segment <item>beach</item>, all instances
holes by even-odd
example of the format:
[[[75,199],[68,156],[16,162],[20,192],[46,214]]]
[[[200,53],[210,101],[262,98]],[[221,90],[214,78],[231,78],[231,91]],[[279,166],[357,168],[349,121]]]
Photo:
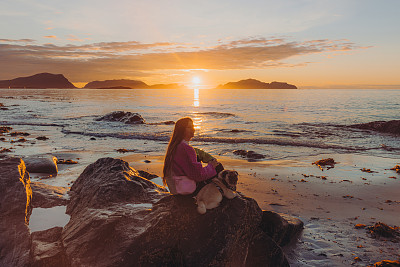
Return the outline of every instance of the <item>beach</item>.
[[[8,109],[2,118],[2,126],[12,127],[12,131],[30,133],[20,142],[21,137],[4,133],[0,147],[11,150],[2,154],[19,157],[54,156],[59,159],[74,160],[77,164],[58,164],[59,171],[57,176],[30,173],[31,181],[69,188],[88,165],[103,157],[119,158],[128,162],[131,167],[161,176],[165,150],[173,126],[156,123],[185,116],[194,116],[197,129],[192,145],[209,152],[223,164],[225,169],[236,170],[239,174],[238,192],[255,199],[261,209],[283,213],[301,219],[304,223],[304,229],[297,241],[284,248],[291,266],[368,266],[382,260],[400,260],[399,243],[383,238],[373,238],[365,228],[379,222],[392,226],[400,226],[400,199],[398,194],[400,187],[400,175],[390,168],[400,164],[398,156],[398,136],[346,129],[336,126],[344,122],[335,114],[331,114],[325,123],[313,124],[313,116],[295,115],[295,122],[285,110],[279,110],[280,103],[270,108],[276,112],[266,119],[256,111],[261,105],[248,106],[243,105],[237,110],[217,106],[207,106],[202,110],[196,109],[191,102],[178,113],[168,106],[153,106],[146,100],[138,107],[127,100],[121,109],[134,111],[140,108],[147,123],[141,126],[127,126],[119,122],[98,122],[93,119],[117,108],[111,104],[116,100],[106,101],[104,90],[93,100],[74,100],[76,96],[69,91],[62,97],[53,92],[30,96],[12,96],[9,89],[3,93],[1,101]],[[68,218],[63,207],[55,209],[34,209],[31,218],[31,231],[45,230],[51,227],[66,225]],[[236,149],[253,150],[265,157],[258,160],[247,159],[232,153]],[[330,157],[335,161],[334,168],[320,168],[312,162]],[[352,114],[351,123],[360,122],[361,114]],[[361,122],[373,121],[374,117],[372,110]],[[153,99],[156,105],[165,94],[159,92]],[[394,119],[397,114],[388,112],[387,120]],[[364,228],[355,229],[356,224],[365,224]],[[320,109],[314,108],[314,116],[321,113]],[[121,91],[121,99],[127,96],[127,91]],[[117,149],[128,149],[127,153],[119,153]],[[161,185],[161,177],[152,180]],[[48,140],[37,140],[41,136],[46,136]],[[99,107],[100,100],[107,103]],[[279,121],[272,120],[280,114]],[[375,112],[379,118],[383,113]],[[320,107],[327,113],[326,107]],[[265,127],[274,127],[274,131]]]

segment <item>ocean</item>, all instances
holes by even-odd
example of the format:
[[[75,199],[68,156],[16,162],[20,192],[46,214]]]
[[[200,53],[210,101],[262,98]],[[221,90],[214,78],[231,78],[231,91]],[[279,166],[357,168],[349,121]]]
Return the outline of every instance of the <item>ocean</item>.
[[[189,116],[194,120],[196,131],[192,145],[203,149],[216,156],[221,155],[234,158],[241,158],[233,154],[234,150],[252,150],[266,157],[260,161],[295,158],[326,153],[352,153],[391,158],[397,157],[400,150],[400,139],[392,135],[350,128],[349,125],[381,120],[385,121],[399,119],[400,100],[400,90],[376,90],[312,89],[302,90],[242,89],[230,90],[198,89],[176,90],[154,89],[0,89],[0,102],[9,110],[1,110],[0,124],[14,127],[14,130],[25,130],[33,136],[45,135],[50,138],[45,145],[38,146],[37,150],[24,150],[24,153],[51,153],[55,151],[89,151],[100,155],[117,153],[116,149],[124,148],[134,150],[138,153],[164,154],[169,139],[174,125],[164,125],[165,121],[175,121],[182,117]],[[139,125],[129,125],[119,122],[96,121],[96,119],[110,112],[119,110],[139,113],[147,123]],[[17,147],[13,153],[18,154]]]

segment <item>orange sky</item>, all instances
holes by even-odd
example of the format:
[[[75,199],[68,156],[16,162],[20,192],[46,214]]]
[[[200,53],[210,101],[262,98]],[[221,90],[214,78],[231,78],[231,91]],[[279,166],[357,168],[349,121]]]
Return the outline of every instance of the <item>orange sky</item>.
[[[61,73],[79,87],[93,80],[120,79],[138,79],[150,84],[161,83],[182,83],[191,87],[193,78],[198,76],[200,88],[213,88],[219,84],[249,78],[253,78],[266,82],[279,81],[294,84],[300,88],[400,88],[400,54],[398,50],[400,42],[399,17],[396,10],[400,10],[400,2],[396,0],[380,2],[370,0],[306,1],[301,0],[265,1],[185,1],[181,0],[161,1],[133,1],[122,0],[115,4],[105,0],[91,1],[80,1],[74,0],[63,3],[46,0],[40,4],[29,1],[5,1],[0,14],[1,33],[0,46],[0,79],[10,79],[42,72]]]

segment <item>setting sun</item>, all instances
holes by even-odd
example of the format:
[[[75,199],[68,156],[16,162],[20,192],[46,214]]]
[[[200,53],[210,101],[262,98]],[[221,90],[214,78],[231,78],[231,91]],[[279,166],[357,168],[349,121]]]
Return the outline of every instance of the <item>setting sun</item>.
[[[198,85],[202,82],[201,81],[200,77],[196,76],[192,78],[192,82],[194,85]]]

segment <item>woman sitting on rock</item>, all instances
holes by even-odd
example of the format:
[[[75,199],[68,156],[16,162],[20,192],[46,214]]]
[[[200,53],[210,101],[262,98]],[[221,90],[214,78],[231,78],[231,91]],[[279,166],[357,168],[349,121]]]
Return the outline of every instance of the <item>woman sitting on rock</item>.
[[[208,165],[204,167],[201,162],[198,162],[198,156],[194,148],[189,145],[189,141],[193,138],[195,131],[192,118],[186,117],[178,120],[175,125],[173,133],[168,146],[164,162],[163,175],[163,181],[165,186],[166,184],[172,194],[179,194],[186,195],[191,194],[195,195],[205,183],[200,183],[217,175],[216,166],[219,169],[223,168],[218,161],[202,151],[200,151],[199,155],[203,155],[203,162],[207,161]],[[204,161],[204,155],[208,155],[208,159]]]

